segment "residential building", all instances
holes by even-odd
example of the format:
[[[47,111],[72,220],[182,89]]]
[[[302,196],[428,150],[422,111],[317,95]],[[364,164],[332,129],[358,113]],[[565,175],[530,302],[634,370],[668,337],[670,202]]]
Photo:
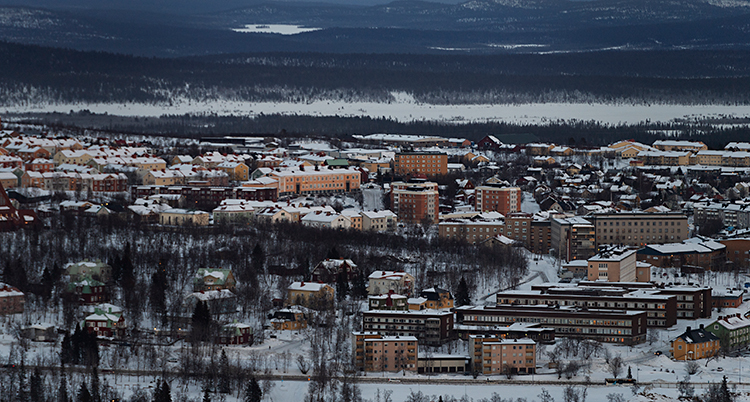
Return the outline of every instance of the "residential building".
[[[377,334],[365,332],[354,332],[352,335],[353,340],[354,362],[356,368],[362,371],[371,372],[382,372],[417,371],[418,347],[417,337],[411,336],[385,336]]]
[[[249,178],[249,167],[243,162],[226,161],[217,165],[217,169],[218,169],[227,173],[230,180],[237,181],[247,181]]]
[[[351,220],[347,217],[341,214],[332,213],[332,212],[315,211],[315,212],[307,214],[299,220],[303,225],[317,228],[338,229],[348,229],[351,225]]]
[[[618,343],[629,345],[637,344],[646,340],[647,318],[645,311],[605,310],[593,309],[586,309],[570,306],[526,306],[498,305],[496,306],[462,306],[456,308],[456,321],[465,326],[474,326],[509,325],[516,322],[531,322],[554,328],[556,337],[573,337],[593,339],[603,342]]]
[[[159,222],[161,225],[188,226],[207,226],[209,223],[209,213],[203,211],[173,208],[160,212],[159,217]]]
[[[240,199],[226,199],[220,202],[222,203],[212,211],[215,224],[249,224],[254,218],[255,209],[248,201]]]
[[[674,359],[678,361],[696,360],[715,356],[720,351],[720,341],[718,337],[705,329],[702,323],[698,329],[692,329],[689,325],[685,332],[670,342],[670,351]]]
[[[395,154],[394,163],[394,173],[398,176],[405,176],[424,175],[429,177],[433,177],[447,174],[448,155],[444,153],[432,152],[403,152]]]
[[[0,315],[16,314],[23,313],[25,302],[25,294],[18,289],[5,283],[0,282]]]
[[[511,374],[532,374],[536,372],[536,342],[529,338],[511,339],[506,339],[496,336],[472,335],[469,339],[470,364],[474,372],[486,375]]]
[[[599,213],[587,216],[587,220],[594,224],[596,231],[595,241],[598,247],[608,244],[634,246],[644,246],[648,244],[661,244],[679,242],[689,237],[687,218],[684,214],[676,213],[662,213],[628,212],[623,211],[615,213]]]
[[[19,183],[19,177],[12,173],[8,172],[0,172],[0,185],[4,188],[11,188],[18,187]]]
[[[740,313],[728,315],[719,316],[717,320],[705,327],[705,329],[713,334],[719,339],[721,347],[725,350],[733,350],[746,347],[750,344],[750,319],[743,317]]]
[[[654,266],[663,268],[672,267],[694,266],[712,270],[722,269],[726,261],[726,246],[716,241],[708,239],[704,240],[700,238],[690,238],[679,243],[659,244],[649,244],[638,251],[637,258]]]
[[[196,273],[193,279],[193,288],[194,292],[226,289],[234,292],[236,285],[236,281],[231,269],[213,268],[199,268]]]
[[[304,282],[293,282],[287,289],[287,297],[284,305],[300,305],[308,308],[319,309],[328,303],[332,302],[335,292],[334,288],[329,285],[324,283]]]
[[[401,294],[409,296],[413,293],[415,280],[413,276],[405,272],[393,271],[374,271],[368,278],[369,285],[368,288],[368,294],[375,295],[386,293],[392,291],[397,294]]]
[[[368,295],[368,306],[370,310],[393,310],[406,311],[410,310],[410,306],[407,296],[396,294],[391,291],[385,294],[373,295]]]
[[[359,190],[361,181],[361,173],[357,168],[351,167],[339,169],[323,168],[305,168],[300,167],[299,169],[273,170],[268,176],[277,180],[277,185],[279,196],[298,194],[314,194],[347,192]]]
[[[726,254],[727,262],[731,262],[736,267],[746,268],[746,267],[750,266],[750,238],[735,238],[731,239],[718,240],[719,242],[726,246]]]
[[[636,272],[636,250],[625,247],[616,247],[604,247],[595,255],[588,259],[588,269],[587,276],[589,281],[629,282],[633,282],[637,281]]]
[[[657,140],[652,144],[654,148],[664,151],[691,151],[696,152],[708,149],[707,145],[702,142],[698,141],[667,140]]]
[[[215,340],[215,343],[225,345],[252,345],[253,341],[253,331],[250,325],[242,323],[229,323],[221,326],[219,333]]]
[[[66,288],[66,293],[71,296],[74,300],[80,304],[98,304],[108,301],[108,293],[105,283],[93,279],[89,276],[84,276],[79,279],[71,279]]]
[[[506,216],[512,213],[521,211],[521,203],[522,193],[520,187],[510,187],[490,185],[486,184],[475,188],[475,209],[482,212],[495,211],[500,213]]]
[[[84,260],[79,262],[67,264],[64,268],[66,273],[72,280],[77,281],[89,277],[95,280],[107,283],[112,281],[112,267],[105,263],[97,259],[98,260],[92,261]]]
[[[631,282],[627,283],[623,282],[598,282],[580,281],[577,286],[584,287],[612,287],[626,289],[631,291],[638,290],[643,290],[655,292],[654,294],[660,295],[675,296],[677,301],[677,319],[686,319],[693,320],[699,318],[706,318],[711,317],[712,303],[712,289],[709,287],[702,287],[690,285],[669,285],[659,284],[658,286],[652,283],[644,282]],[[554,284],[547,285],[532,285],[532,290],[539,290],[551,286],[558,286]]]
[[[368,230],[380,232],[391,231],[395,229],[398,222],[398,218],[396,214],[389,210],[383,210],[381,211],[363,211],[359,213],[361,220],[361,230]]]
[[[452,294],[448,290],[437,287],[433,287],[431,288],[425,289],[420,292],[420,298],[426,299],[425,308],[432,309],[450,309],[454,307],[454,300]]]
[[[386,336],[415,336],[421,343],[429,345],[440,345],[452,339],[454,335],[453,329],[454,315],[451,311],[433,310],[428,309],[419,311],[371,310],[363,312],[363,330]]]
[[[121,337],[125,336],[126,326],[121,308],[108,304],[97,306],[93,308],[93,313],[85,317],[83,326],[88,332],[100,337]]]
[[[496,325],[491,325],[483,326],[458,324],[454,325],[454,330],[459,338],[465,340],[469,340],[471,336],[479,335],[493,337],[498,337],[504,339],[511,339],[528,338],[533,340],[538,344],[555,344],[555,329],[548,327],[544,327],[538,323],[516,322],[508,326]]]
[[[311,273],[312,282],[335,283],[339,274],[344,273],[349,281],[354,280],[359,272],[357,265],[350,259],[325,259],[317,264],[313,269]]]
[[[390,195],[391,201],[391,207],[398,217],[398,221],[412,223],[438,223],[439,215],[439,195],[437,183],[427,181],[420,179],[413,179],[408,182],[392,182]]]
[[[535,215],[530,224],[529,250],[536,254],[548,254],[551,247],[551,221],[548,219],[539,219]]]
[[[189,316],[194,312],[196,307],[199,302],[204,302],[208,306],[209,312],[213,315],[233,314],[237,312],[237,296],[228,289],[222,289],[220,290],[215,290],[201,291],[192,293],[185,298],[184,309],[184,315]]]
[[[739,308],[743,302],[744,290],[727,288],[725,289],[720,289],[714,288],[711,295],[712,303],[712,307],[719,309],[720,312],[722,308]]]
[[[290,306],[286,308],[275,311],[273,317],[270,321],[275,331],[276,330],[289,330],[293,331],[307,328],[307,323],[306,314],[304,308],[300,306]]]
[[[588,220],[581,217],[563,217],[559,218],[552,218],[550,228],[551,248],[555,250],[559,258],[564,261],[587,259],[594,255],[596,250],[595,230],[593,225]]]

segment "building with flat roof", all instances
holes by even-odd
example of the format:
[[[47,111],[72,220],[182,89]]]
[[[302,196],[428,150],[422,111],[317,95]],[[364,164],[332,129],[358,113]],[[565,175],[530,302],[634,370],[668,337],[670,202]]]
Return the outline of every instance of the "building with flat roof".
[[[469,351],[470,365],[473,371],[486,375],[509,374],[532,374],[536,372],[536,342],[529,338],[511,339],[506,339],[496,336],[472,335],[469,339]]]
[[[432,345],[440,345],[454,338],[453,326],[454,322],[454,314],[450,311],[425,309],[421,310],[396,311],[392,310],[372,310],[363,312],[363,331],[374,332],[381,335],[390,336],[415,336],[421,344]]]
[[[447,168],[448,158],[447,154],[436,152],[403,152],[395,154],[394,163],[394,173],[398,176],[410,175],[409,176],[420,174],[430,177],[448,174]]]
[[[625,247],[604,247],[595,255],[588,259],[588,263],[587,276],[589,281],[629,282],[633,282],[637,281],[636,272],[636,258],[637,250]]]
[[[605,342],[633,345],[645,341],[647,329],[647,313],[643,311],[605,310],[568,306],[550,306],[499,305],[495,306],[463,306],[456,308],[456,321],[463,325],[475,325],[479,326],[496,325],[509,325],[516,322],[532,322],[554,328],[556,337],[573,337],[593,339]]]
[[[371,372],[388,372],[409,371],[417,372],[418,348],[418,342],[416,337],[412,336],[386,336],[369,332],[354,332],[352,336],[353,338],[353,351],[355,367],[362,371]]]
[[[582,217],[561,217],[551,219],[550,233],[551,241],[551,248],[555,249],[559,258],[565,262],[573,260],[585,260],[594,255],[596,251],[595,231],[594,226],[586,219]]]
[[[602,213],[589,215],[585,218],[594,224],[596,232],[596,246],[610,245],[644,246],[648,244],[659,244],[679,242],[689,237],[687,218],[684,214],[676,213],[662,213],[630,212],[623,211],[615,213]]]
[[[391,203],[391,208],[401,222],[416,223],[422,223],[426,221],[433,223],[438,223],[439,217],[439,195],[437,183],[417,179],[413,179],[408,182],[392,182],[390,195]]]
[[[498,186],[486,184],[475,188],[475,209],[482,212],[495,211],[505,215],[516,212],[521,212],[521,189],[517,187]]]

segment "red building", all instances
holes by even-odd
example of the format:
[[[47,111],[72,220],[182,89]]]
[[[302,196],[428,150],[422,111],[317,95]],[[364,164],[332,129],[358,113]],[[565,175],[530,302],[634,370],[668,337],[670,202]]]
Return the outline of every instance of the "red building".
[[[398,216],[400,222],[420,223],[427,221],[437,224],[439,217],[439,195],[437,183],[427,181],[423,179],[413,179],[408,182],[393,182],[391,185],[391,208]]]
[[[475,188],[475,210],[484,212],[495,211],[505,215],[512,213],[521,211],[521,189],[518,187],[503,187],[486,185]]]
[[[25,171],[31,171],[43,173],[52,171],[54,168],[54,164],[53,160],[49,159],[39,159],[35,159],[32,161],[25,163]]]
[[[0,315],[15,314],[24,312],[25,296],[19,289],[4,283],[0,283]]]
[[[249,325],[241,323],[231,323],[221,327],[220,334],[215,338],[215,343],[226,345],[251,345],[254,341],[252,328]]]
[[[16,230],[22,227],[32,226],[38,224],[38,219],[36,213],[31,210],[18,210],[11,202],[1,183],[0,186],[0,231],[9,231]]]

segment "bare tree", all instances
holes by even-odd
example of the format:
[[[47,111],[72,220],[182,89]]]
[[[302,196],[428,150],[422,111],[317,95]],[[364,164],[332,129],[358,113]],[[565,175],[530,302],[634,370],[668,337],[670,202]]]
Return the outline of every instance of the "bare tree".
[[[700,367],[700,366],[697,362],[693,361],[690,361],[685,364],[685,370],[687,374],[687,376],[690,376],[695,374],[699,371]]]
[[[690,382],[690,375],[686,375],[679,383],[678,381],[677,389],[679,393],[681,398],[692,399],[695,393],[694,386]]]
[[[618,355],[610,359],[608,363],[608,367],[609,371],[613,376],[615,378],[622,374],[623,366],[624,365],[622,357],[618,353]]]
[[[611,393],[606,396],[608,402],[626,402],[626,400],[622,394]]]
[[[297,365],[299,369],[302,374],[306,374],[310,371],[311,366],[310,362],[302,355],[298,355],[296,361]]]

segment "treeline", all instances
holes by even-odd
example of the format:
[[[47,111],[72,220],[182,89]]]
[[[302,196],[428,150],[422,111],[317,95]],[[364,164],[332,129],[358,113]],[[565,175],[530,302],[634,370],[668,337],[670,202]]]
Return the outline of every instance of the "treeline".
[[[622,53],[602,52],[580,55],[427,56],[423,55],[335,55],[295,53],[291,54],[260,54],[221,59],[158,59],[22,45],[2,42],[0,50],[5,56],[0,62],[0,90],[4,95],[2,105],[79,102],[121,102],[166,103],[176,100],[207,101],[218,100],[300,102],[319,100],[393,102],[392,92],[405,92],[413,95],[418,101],[433,104],[564,102],[723,104],[750,104],[750,82],[747,78],[750,52],[735,51]],[[645,60],[662,60],[654,67]]]
[[[524,143],[542,141],[581,147],[601,146],[623,139],[630,139],[649,144],[658,139],[685,139],[703,141],[712,149],[721,149],[730,141],[746,141],[750,136],[750,128],[746,121],[731,128],[731,120],[710,122],[718,125],[701,125],[694,122],[644,123],[628,125],[612,125],[589,121],[565,122],[552,122],[540,125],[525,125],[503,122],[452,124],[436,121],[399,122],[392,119],[360,116],[350,117],[329,116],[325,117],[275,114],[254,116],[182,115],[166,115],[159,117],[141,118],[96,114],[85,111],[71,114],[56,113],[13,116],[18,122],[33,124],[43,123],[61,132],[84,133],[84,129],[93,129],[111,132],[194,138],[225,135],[239,135],[270,136],[285,138],[312,137],[350,139],[352,134],[393,133],[466,138],[476,142],[490,133],[506,143]]]

